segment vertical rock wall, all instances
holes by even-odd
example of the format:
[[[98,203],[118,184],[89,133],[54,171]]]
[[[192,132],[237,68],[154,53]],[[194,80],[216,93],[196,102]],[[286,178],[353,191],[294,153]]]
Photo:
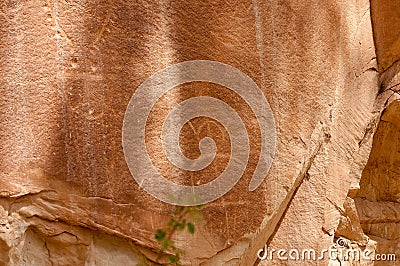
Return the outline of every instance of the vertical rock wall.
[[[327,248],[334,242],[335,232],[342,217],[340,210],[349,192],[355,194],[371,148],[372,138],[381,110],[381,102],[375,102],[378,91],[378,75],[370,16],[369,1],[291,1],[110,1],[8,0],[0,3],[0,251],[0,262],[5,265],[134,265],[145,258],[156,260],[154,231],[167,223],[174,206],[160,201],[144,191],[134,180],[125,161],[122,146],[122,128],[125,111],[132,96],[140,85],[154,73],[176,63],[191,60],[212,60],[233,66],[251,78],[262,91],[272,110],[276,122],[277,144],[272,166],[260,187],[253,191],[247,189],[260,157],[262,132],[251,106],[236,93],[221,85],[203,82],[194,82],[177,86],[157,100],[146,122],[146,148],[153,164],[166,179],[182,185],[201,185],[218,177],[229,163],[231,142],[228,132],[220,122],[207,117],[197,117],[184,125],[179,136],[182,152],[190,159],[196,159],[201,153],[198,146],[201,138],[208,137],[215,139],[217,153],[214,162],[200,172],[183,170],[170,163],[166,157],[161,142],[161,130],[168,113],[186,99],[202,96],[214,97],[228,104],[238,113],[249,135],[249,158],[243,174],[235,187],[222,197],[202,207],[203,219],[196,227],[195,235],[176,234],[175,244],[186,251],[181,262],[186,265],[266,265],[257,260],[257,251],[266,244],[276,248]]]
[[[400,122],[399,117],[399,65],[400,51],[399,40],[400,32],[397,26],[400,12],[400,1],[379,2],[371,0],[371,15],[378,62],[378,68],[380,73],[379,82],[379,93],[378,100],[384,109],[379,121],[379,125],[375,134],[371,153],[367,164],[364,170],[360,184],[360,189],[355,200],[363,231],[376,242],[377,252],[383,254],[396,254],[397,262],[400,255],[399,200],[400,181],[399,176],[399,128]],[[379,265],[397,265],[393,262],[381,261]]]

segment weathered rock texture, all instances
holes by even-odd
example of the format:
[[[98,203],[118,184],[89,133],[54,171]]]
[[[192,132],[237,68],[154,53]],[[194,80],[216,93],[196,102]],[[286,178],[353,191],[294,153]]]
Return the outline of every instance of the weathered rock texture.
[[[349,238],[358,248],[373,247],[376,243],[368,239],[364,232],[377,242],[377,252],[398,249],[399,224],[398,211],[399,196],[398,161],[399,104],[392,90],[379,95],[378,74],[373,36],[382,36],[371,25],[369,0],[271,1],[115,1],[7,0],[0,4],[0,265],[132,265],[156,258],[154,232],[168,222],[173,206],[159,201],[142,190],[132,177],[125,162],[120,139],[125,109],[136,88],[153,73],[178,62],[199,59],[215,60],[234,66],[252,78],[262,90],[273,111],[277,127],[277,151],[270,171],[261,186],[253,192],[248,192],[248,185],[257,163],[260,150],[260,131],[254,114],[240,97],[222,86],[198,82],[179,86],[159,99],[147,121],[146,145],[154,164],[167,179],[186,185],[205,183],[219,176],[229,160],[229,137],[221,124],[209,118],[196,118],[182,129],[180,139],[183,152],[191,159],[199,156],[198,142],[207,135],[217,142],[218,154],[211,166],[199,172],[184,171],[168,163],[160,143],[161,126],[169,111],[185,99],[202,95],[212,96],[226,102],[239,113],[249,133],[251,154],[245,173],[233,189],[221,198],[202,207],[203,219],[197,226],[194,236],[184,233],[175,235],[176,246],[186,250],[181,262],[186,265],[287,265],[316,264],[312,262],[258,262],[256,252],[266,244],[276,249],[309,248],[321,250],[332,245],[338,236]],[[386,70],[395,60],[385,59],[386,41],[376,41],[380,71]],[[374,21],[379,24],[380,14],[378,3],[372,3]],[[370,214],[368,208],[380,209],[381,213]],[[340,263],[326,259],[320,265]],[[381,110],[391,103],[381,118]],[[388,32],[384,37],[396,35]]]
[[[399,10],[400,1],[396,0],[391,1],[387,0],[381,1],[371,0],[371,17],[374,27],[374,37],[376,46],[376,50],[379,63],[379,68],[380,72],[387,70],[392,64],[400,59],[400,33],[397,25],[400,23],[400,8]]]

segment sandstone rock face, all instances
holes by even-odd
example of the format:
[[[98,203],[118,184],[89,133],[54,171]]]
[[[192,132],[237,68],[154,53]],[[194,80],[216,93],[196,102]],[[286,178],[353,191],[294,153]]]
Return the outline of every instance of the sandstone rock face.
[[[400,56],[400,38],[399,31],[397,26],[400,22],[400,18],[399,16],[400,12],[399,8],[400,1],[397,0],[393,1],[377,1],[373,0],[371,3],[371,18],[373,22],[374,28],[374,35],[379,66],[380,71],[384,71],[388,69],[393,63],[399,60]]]
[[[400,206],[400,187],[400,183],[398,171],[399,167],[399,122],[400,100],[395,100],[386,108],[380,120],[379,126],[375,134],[373,146],[369,160],[360,183],[360,190],[357,195],[356,202],[357,208],[359,213],[360,223],[364,231],[369,237],[377,242],[377,247],[376,251],[380,254],[395,254],[397,258],[400,256],[400,228],[399,224]],[[382,262],[381,265],[393,265],[393,263],[387,262]]]
[[[399,143],[391,141],[398,134],[399,106],[395,90],[379,91],[378,81],[389,89],[396,80],[397,69],[387,70],[395,60],[379,62],[380,80],[373,37],[382,36],[372,31],[369,0],[281,1],[110,1],[8,0],[0,3],[0,255],[0,265],[134,265],[157,260],[155,230],[166,225],[175,206],[161,201],[145,191],[133,178],[124,155],[122,137],[125,113],[132,97],[142,83],[155,73],[175,64],[191,60],[210,60],[233,67],[251,79],[269,104],[275,122],[276,148],[271,165],[259,187],[249,192],[249,185],[263,155],[264,128],[260,127],[260,119],[242,95],[220,84],[198,81],[180,84],[157,98],[145,122],[145,148],[153,166],[165,179],[180,185],[200,186],[218,178],[230,162],[233,143],[229,130],[217,119],[201,116],[184,123],[177,136],[182,154],[193,161],[203,154],[199,142],[207,136],[215,141],[216,155],[208,166],[195,171],[184,169],[170,162],[163,146],[162,128],[171,111],[190,98],[212,97],[230,106],[238,115],[248,135],[248,160],[236,162],[245,169],[233,176],[239,180],[229,192],[201,207],[203,218],[197,225],[194,236],[181,231],[174,235],[176,246],[185,251],[180,262],[185,265],[315,265],[316,261],[258,261],[256,252],[266,244],[273,249],[312,248],[318,251],[330,247],[338,237],[346,237],[359,249],[371,248],[375,252],[394,252],[399,242],[398,213],[399,181],[396,175]],[[373,22],[379,21],[379,7],[373,2]],[[325,257],[321,265],[344,263]],[[171,77],[171,81],[186,76],[184,69]],[[149,88],[144,101],[150,105],[153,93]],[[383,41],[377,54],[386,49]],[[369,208],[382,211],[371,215]],[[158,264],[169,264],[164,259]]]

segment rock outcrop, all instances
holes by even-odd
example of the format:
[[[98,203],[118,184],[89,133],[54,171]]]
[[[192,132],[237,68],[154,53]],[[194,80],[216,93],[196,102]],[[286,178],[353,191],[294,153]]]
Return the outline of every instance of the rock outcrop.
[[[181,168],[170,162],[163,145],[162,126],[172,110],[187,99],[209,96],[227,104],[238,114],[248,135],[249,145],[240,144],[249,151],[248,160],[237,163],[245,168],[231,191],[201,207],[202,220],[196,224],[194,235],[178,231],[173,237],[176,246],[185,251],[181,259],[182,265],[315,265],[316,261],[259,261],[256,253],[266,245],[275,249],[325,249],[335,244],[339,237],[348,238],[353,248],[381,253],[398,253],[400,229],[399,131],[400,123],[397,81],[399,51],[397,27],[388,18],[398,21],[397,1],[386,1],[388,5],[366,0],[278,1],[113,1],[5,0],[0,5],[0,265],[134,265],[153,262],[168,264],[167,260],[158,258],[155,230],[166,225],[175,206],[161,201],[146,192],[133,178],[124,155],[122,140],[124,117],[130,100],[140,85],[156,72],[188,60],[207,60],[219,62],[233,67],[255,82],[272,111],[276,133],[276,148],[270,169],[259,187],[249,192],[249,185],[263,155],[264,128],[260,128],[260,118],[243,96],[220,84],[195,81],[176,86],[158,98],[145,122],[145,147],[152,164],[165,179],[181,185],[198,186],[218,178],[230,162],[233,140],[224,124],[210,117],[195,117],[183,125],[178,136],[181,152],[193,161],[204,152],[198,144],[207,137],[215,140],[216,156],[208,166],[196,171]],[[320,265],[346,265],[326,256]]]

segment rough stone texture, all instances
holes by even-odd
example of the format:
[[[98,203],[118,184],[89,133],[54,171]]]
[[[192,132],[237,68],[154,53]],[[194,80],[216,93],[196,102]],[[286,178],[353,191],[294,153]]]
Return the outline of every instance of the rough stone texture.
[[[399,142],[400,138],[400,115],[400,101],[398,100],[391,103],[385,110],[380,120],[379,126],[374,138],[374,147],[371,152],[369,160],[364,172],[360,185],[362,188],[358,194],[358,197],[364,198],[369,200],[382,202],[383,201],[396,202],[400,203],[400,176],[398,170],[400,166]]]
[[[400,30],[392,24],[399,22],[399,1],[371,1],[371,14],[374,31],[374,37],[380,74],[379,81],[380,92],[378,99],[382,107],[387,107],[380,118],[379,126],[374,137],[373,146],[368,162],[364,170],[360,185],[360,189],[355,200],[363,230],[369,237],[377,242],[376,253],[391,254],[396,254],[398,261],[400,244],[399,209],[398,203],[400,202],[399,153],[400,98],[399,92],[400,70],[399,64],[400,54],[399,38]],[[380,262],[380,265],[396,265],[392,262]]]
[[[396,100],[389,105],[382,114],[378,128],[375,134],[373,146],[368,163],[365,168],[360,184],[360,190],[357,195],[356,204],[361,225],[364,231],[369,237],[377,242],[377,247],[376,252],[383,254],[395,254],[398,259],[400,256],[400,182],[399,176],[400,162],[400,133],[400,115],[400,101]],[[383,265],[396,265],[392,262],[380,263]]]
[[[31,217],[26,223],[26,218],[18,215],[17,211],[13,211],[12,206],[8,212],[3,209],[1,235],[2,233],[1,256],[1,265],[66,265],[135,265],[143,261],[143,256],[137,255],[141,253],[135,247],[133,243],[117,237],[103,234],[80,227],[72,226],[61,222],[53,223],[55,222]],[[27,202],[23,205],[29,205]]]
[[[385,0],[383,1],[371,0],[371,17],[374,27],[374,36],[379,67],[380,72],[387,70],[393,63],[399,60],[400,56],[400,32],[398,26],[400,22],[400,0]]]
[[[344,216],[357,223],[353,205],[346,200],[347,195],[354,196],[371,148],[373,136],[383,107],[396,98],[384,92],[378,98],[378,77],[368,0],[282,1],[110,1],[7,0],[0,3],[0,262],[4,265],[133,265],[147,259],[156,259],[154,231],[166,224],[174,207],[159,201],[143,191],[131,176],[124,160],[121,142],[121,131],[125,109],[136,88],[153,73],[174,63],[197,59],[215,60],[234,66],[252,78],[262,90],[273,110],[277,126],[277,150],[272,167],[262,186],[253,192],[247,191],[260,151],[260,133],[255,116],[239,96],[219,85],[196,83],[179,86],[159,99],[147,122],[146,141],[149,153],[160,172],[174,182],[187,184],[207,182],[219,175],[229,160],[229,137],[220,124],[208,118],[196,118],[181,131],[181,145],[186,156],[193,158],[199,156],[198,141],[206,135],[216,140],[219,153],[214,163],[205,169],[194,173],[182,170],[168,163],[160,144],[160,129],[168,111],[187,98],[203,95],[215,97],[231,105],[245,122],[250,138],[250,160],[243,176],[234,188],[223,197],[202,207],[203,219],[197,226],[195,235],[178,234],[175,239],[178,246],[186,251],[182,261],[186,265],[266,265],[268,262],[256,262],[256,252],[266,243],[275,248],[313,248],[319,251],[332,245],[338,227],[361,246],[364,238],[359,229],[369,233],[382,230],[377,222],[376,228],[366,228],[361,214],[359,227],[354,232],[346,228]],[[391,241],[398,228],[390,222],[386,225],[392,233],[376,235]],[[386,111],[381,120],[397,117]],[[380,196],[386,194],[379,187],[374,188]],[[390,191],[396,198],[396,185]]]

